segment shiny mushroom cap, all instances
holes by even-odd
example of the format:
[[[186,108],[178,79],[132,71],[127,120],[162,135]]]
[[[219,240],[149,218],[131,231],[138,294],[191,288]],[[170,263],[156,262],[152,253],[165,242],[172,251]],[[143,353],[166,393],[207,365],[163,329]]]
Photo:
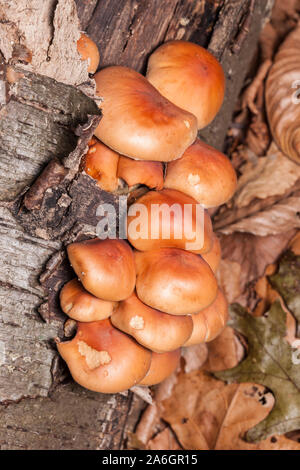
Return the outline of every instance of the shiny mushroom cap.
[[[221,247],[220,242],[218,238],[214,232],[213,234],[213,243],[211,249],[206,253],[201,255],[204,260],[205,260],[215,274],[218,269],[220,263],[221,257]]]
[[[182,250],[175,248],[163,248],[161,249],[145,252],[135,252],[135,257],[137,274],[136,289],[137,295],[142,302],[160,311],[175,315],[186,315],[196,313],[211,304],[217,295],[217,281],[209,265],[198,255]]]
[[[148,79],[162,95],[181,108],[188,111],[197,117],[198,124],[198,128],[201,129],[209,124],[214,118],[218,112],[223,102],[225,90],[225,79],[223,70],[220,64],[214,56],[205,49],[198,45],[184,41],[172,41],[162,45],[150,56],[146,75]]]
[[[138,250],[145,251],[166,247],[174,247],[184,249],[197,253],[204,253],[209,251],[212,246],[212,224],[209,214],[192,198],[179,191],[167,189],[160,191],[150,191],[141,197],[133,204],[129,208],[127,221],[128,223],[128,239],[133,246]]]
[[[98,186],[105,191],[112,192],[116,190],[118,186],[118,179],[117,174],[119,155],[115,152],[99,141],[94,138],[89,142],[89,148],[87,154],[83,158],[81,164],[81,168],[90,176],[97,181]]]
[[[64,285],[60,293],[60,304],[63,312],[73,319],[82,322],[91,322],[101,320],[110,317],[113,311],[117,307],[117,302],[107,301],[97,298],[85,290],[82,285],[76,278]]]
[[[77,42],[77,49],[80,55],[82,60],[88,60],[88,73],[95,73],[98,67],[100,59],[99,51],[97,46],[93,40],[89,38],[85,33],[81,33],[81,37]]]
[[[154,309],[142,303],[138,298],[134,292],[131,297],[121,302],[111,317],[112,324],[124,332],[132,336],[143,346],[153,351],[160,353],[175,350],[184,344],[192,333],[193,323],[190,316],[178,316],[170,315]]]
[[[205,207],[209,208],[218,206],[228,201],[233,195],[236,188],[237,180],[235,171],[229,159],[222,153],[210,146],[197,139],[185,152],[181,158],[175,162],[168,163],[164,186],[167,188],[175,189],[184,193],[192,197]]]
[[[153,352],[151,362],[150,368],[148,372],[144,378],[140,381],[139,385],[148,386],[156,385],[164,380],[174,372],[179,364],[180,357],[181,353],[180,349],[176,349],[178,350],[162,353],[161,354]]]
[[[86,290],[96,296],[104,300],[115,301],[120,301],[130,296],[134,290],[136,277],[133,253],[130,247],[124,240],[110,239],[103,240],[95,239],[73,243],[67,247],[68,257],[73,268]]]
[[[126,67],[112,66],[102,70],[95,75],[96,87],[96,92],[103,100],[100,104],[103,116],[95,132],[96,137],[118,153],[139,160],[162,161],[169,161],[179,158],[187,148],[195,140],[197,133],[197,124],[195,116],[177,107],[165,98],[140,74]]]
[[[190,346],[204,342],[208,342],[211,341],[219,335],[225,326],[228,318],[228,305],[225,296],[219,288],[216,298],[212,304],[198,313],[191,316],[193,323],[193,333],[184,345],[185,347]]]
[[[90,390],[103,393],[117,393],[128,389],[140,382],[149,370],[151,359],[151,352],[141,346],[128,336],[113,327],[108,319],[99,321],[87,323],[78,323],[76,336],[70,341],[57,344],[58,351],[67,364],[74,380],[82,386]]]
[[[160,162],[146,161],[142,161],[134,160],[128,157],[120,156],[118,166],[117,176],[122,179],[127,183],[129,187],[139,184],[145,185],[150,188],[154,188],[159,190],[163,188],[164,181],[163,172],[163,164]]]

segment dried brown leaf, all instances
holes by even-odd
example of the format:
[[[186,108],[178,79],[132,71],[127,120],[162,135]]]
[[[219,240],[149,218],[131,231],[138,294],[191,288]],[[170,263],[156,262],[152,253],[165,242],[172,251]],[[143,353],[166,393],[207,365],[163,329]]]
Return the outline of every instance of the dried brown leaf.
[[[269,393],[265,393],[264,387],[252,384],[236,384],[226,385],[222,382],[214,379],[202,371],[188,374],[181,374],[170,398],[164,402],[164,410],[163,417],[171,426],[183,448],[191,450],[206,450],[210,449],[227,450],[276,450],[291,449],[300,450],[300,445],[282,436],[273,436],[256,444],[251,444],[244,441],[243,436],[248,429],[266,417],[273,406],[274,402],[273,396]]]
[[[153,450],[181,450],[182,448],[178,443],[178,442],[173,432],[168,427],[156,435],[153,439],[150,440],[147,446],[148,449]]]
[[[246,233],[234,233],[230,235],[221,235],[220,239],[223,257],[219,267],[218,280],[230,303],[237,301],[246,306],[249,295],[247,291],[249,284],[263,275],[267,266],[275,262],[286,247],[289,241],[294,235],[295,231],[293,230],[288,232],[273,236],[261,237]]]
[[[300,166],[287,158],[282,154],[274,143],[273,143],[265,157],[254,158],[244,165],[241,170],[242,174],[239,179],[237,188],[234,199],[234,206],[239,208],[247,206],[256,198],[264,199],[271,196],[278,196],[284,194],[286,190],[293,186],[300,177]]]
[[[208,356],[208,351],[207,346],[204,342],[200,344],[194,345],[186,348],[182,348],[182,356],[184,359],[185,364],[184,365],[184,370],[186,373],[190,372],[194,370],[199,370],[206,361]]]

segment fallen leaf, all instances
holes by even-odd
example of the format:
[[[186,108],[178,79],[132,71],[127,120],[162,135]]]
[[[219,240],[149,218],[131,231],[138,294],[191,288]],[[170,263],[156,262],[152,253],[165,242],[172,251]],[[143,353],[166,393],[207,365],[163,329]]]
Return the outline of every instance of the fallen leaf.
[[[295,233],[293,229],[292,231],[275,236],[261,237],[246,233],[236,233],[229,235],[219,235],[222,251],[222,258],[217,275],[219,283],[227,298],[229,303],[238,302],[245,306],[248,305],[249,292],[247,290],[250,283],[264,275],[265,270],[267,266],[276,261],[286,247],[289,241]]]
[[[199,370],[204,363],[207,359],[208,355],[208,351],[206,343],[198,344],[184,348],[182,348],[182,356],[184,359],[185,364],[184,365],[184,371],[188,373],[194,370]]]
[[[286,251],[279,261],[279,267],[278,272],[269,277],[272,287],[277,290],[282,297],[288,308],[294,315],[298,322],[300,322],[300,256],[297,256],[290,251]]]
[[[217,338],[207,344],[208,353],[208,357],[203,367],[206,371],[216,371],[231,368],[237,365],[244,356],[244,349],[243,347],[237,338],[232,328],[227,326],[221,333]]]
[[[153,439],[150,440],[147,446],[147,449],[154,450],[182,450],[182,447],[179,445],[177,440],[175,436],[171,430],[168,427],[156,435]]]
[[[251,430],[247,432],[246,437],[249,442],[256,442],[276,433],[281,434],[300,428],[300,365],[293,362],[293,350],[284,338],[286,334],[286,315],[278,299],[272,306],[266,317],[254,317],[239,305],[231,305],[231,319],[229,324],[242,334],[246,336],[248,341],[248,353],[247,358],[234,368],[220,372],[216,372],[215,376],[228,382],[250,382],[257,383],[267,386],[275,396],[275,404],[268,416]]]

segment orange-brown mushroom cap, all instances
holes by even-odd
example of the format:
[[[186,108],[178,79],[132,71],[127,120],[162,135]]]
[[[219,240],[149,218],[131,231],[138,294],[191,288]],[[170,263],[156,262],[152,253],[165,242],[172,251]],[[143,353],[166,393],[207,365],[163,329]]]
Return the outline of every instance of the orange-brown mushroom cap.
[[[176,248],[164,248],[146,252],[135,252],[135,257],[137,274],[136,289],[137,295],[143,303],[163,312],[175,315],[186,315],[196,313],[211,304],[217,295],[217,281],[209,265],[198,255]]]
[[[212,224],[209,214],[194,199],[179,191],[173,190],[165,189],[161,191],[149,191],[130,206],[127,219],[128,225],[128,239],[133,246],[138,250],[143,251],[147,251],[164,247],[175,247],[202,254],[209,251],[212,246]]]
[[[145,161],[134,160],[128,157],[120,156],[118,166],[117,176],[122,179],[127,183],[129,187],[139,184],[143,184],[150,188],[154,188],[159,190],[163,188],[164,180],[163,171],[163,165],[161,162]]]
[[[86,241],[73,243],[67,247],[68,256],[73,268],[86,290],[96,296],[104,300],[115,301],[123,300],[131,295],[134,289],[136,276],[133,253],[130,247],[124,240],[108,239],[105,240],[94,239]]]
[[[193,115],[179,108],[165,98],[149,83],[147,79],[137,72],[126,67],[112,66],[102,70],[95,75],[97,94],[104,99],[100,105],[103,116],[94,134],[105,144],[120,154],[139,160],[162,161],[169,161],[179,158],[188,146],[195,140],[197,133],[197,120]]]
[[[98,186],[105,191],[112,192],[116,190],[118,186],[118,180],[117,173],[119,158],[119,154],[118,154],[99,141],[94,138],[89,142],[89,148],[87,154],[82,158],[81,168],[90,176],[97,181]]]
[[[113,311],[117,307],[117,302],[107,301],[98,298],[86,291],[77,279],[73,279],[64,285],[60,293],[60,304],[63,311],[72,319],[83,322],[91,322],[101,320],[110,317]]]
[[[196,116],[198,121],[198,128],[201,129],[206,126],[213,120],[220,108],[224,99],[225,85],[225,79],[222,67],[215,57],[205,49],[198,45],[184,41],[172,41],[162,45],[150,56],[148,64],[147,75],[148,80],[159,90],[162,95],[178,106],[188,111]]]
[[[95,73],[98,67],[100,59],[99,51],[97,46],[93,40],[89,38],[85,33],[81,33],[81,37],[77,42],[77,49],[80,55],[82,60],[88,60],[88,73]]]
[[[193,323],[193,333],[183,346],[190,346],[204,342],[208,342],[211,341],[219,335],[225,326],[228,318],[228,305],[225,296],[219,288],[216,298],[212,304],[198,313],[191,316]]]
[[[178,316],[170,315],[154,309],[142,303],[138,298],[134,292],[129,298],[119,303],[118,307],[114,312],[111,318],[112,324],[124,332],[132,336],[143,346],[153,351],[160,353],[175,350],[184,344],[192,333],[193,323],[190,316]]]
[[[229,159],[222,153],[212,147],[197,139],[185,152],[181,158],[175,162],[170,162],[167,167],[164,186],[167,188],[175,189],[189,195],[205,207],[213,207],[221,205],[230,199],[235,192],[237,180],[235,171]]]
[[[221,258],[221,247],[220,242],[218,238],[214,232],[212,237],[213,241],[211,249],[206,253],[201,255],[202,257],[207,263],[211,268],[215,274],[219,266]]]
[[[155,385],[163,381],[175,371],[179,363],[181,352],[180,348],[176,350],[159,354],[154,352],[152,354],[150,369],[144,378],[140,381],[139,385],[146,386],[150,386]]]
[[[67,364],[74,380],[82,386],[90,390],[103,393],[117,393],[128,389],[140,382],[149,370],[151,359],[151,352],[142,347],[131,338],[120,331],[113,327],[108,319],[99,321],[87,323],[78,323],[77,335],[70,341],[57,344],[58,351]]]

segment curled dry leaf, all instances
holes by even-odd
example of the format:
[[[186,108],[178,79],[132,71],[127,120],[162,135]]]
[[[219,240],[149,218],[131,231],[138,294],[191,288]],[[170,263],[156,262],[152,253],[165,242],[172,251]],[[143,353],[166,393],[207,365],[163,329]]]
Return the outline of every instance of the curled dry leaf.
[[[237,189],[234,198],[234,206],[239,208],[247,206],[255,199],[264,199],[271,196],[279,196],[285,193],[286,190],[293,186],[300,177],[300,166],[288,159],[281,153],[274,142],[265,157],[248,159],[248,162],[240,170],[242,174],[238,181]]]
[[[286,158],[278,149],[275,144],[272,144],[266,156],[258,158],[250,150],[246,151],[246,162],[241,169],[242,174],[239,180],[236,194],[229,208],[221,210],[214,220],[214,227],[223,233],[228,234],[238,231],[250,233],[261,236],[276,235],[300,226],[299,208],[300,204],[300,166]]]
[[[263,275],[267,266],[276,261],[283,251],[294,234],[294,230],[277,235],[272,235],[264,237],[257,236],[247,233],[234,233],[230,235],[221,235],[220,239],[223,257],[221,261],[217,275],[220,286],[226,294],[229,303],[238,302],[246,306],[249,295],[247,288],[251,282],[257,279]]]

